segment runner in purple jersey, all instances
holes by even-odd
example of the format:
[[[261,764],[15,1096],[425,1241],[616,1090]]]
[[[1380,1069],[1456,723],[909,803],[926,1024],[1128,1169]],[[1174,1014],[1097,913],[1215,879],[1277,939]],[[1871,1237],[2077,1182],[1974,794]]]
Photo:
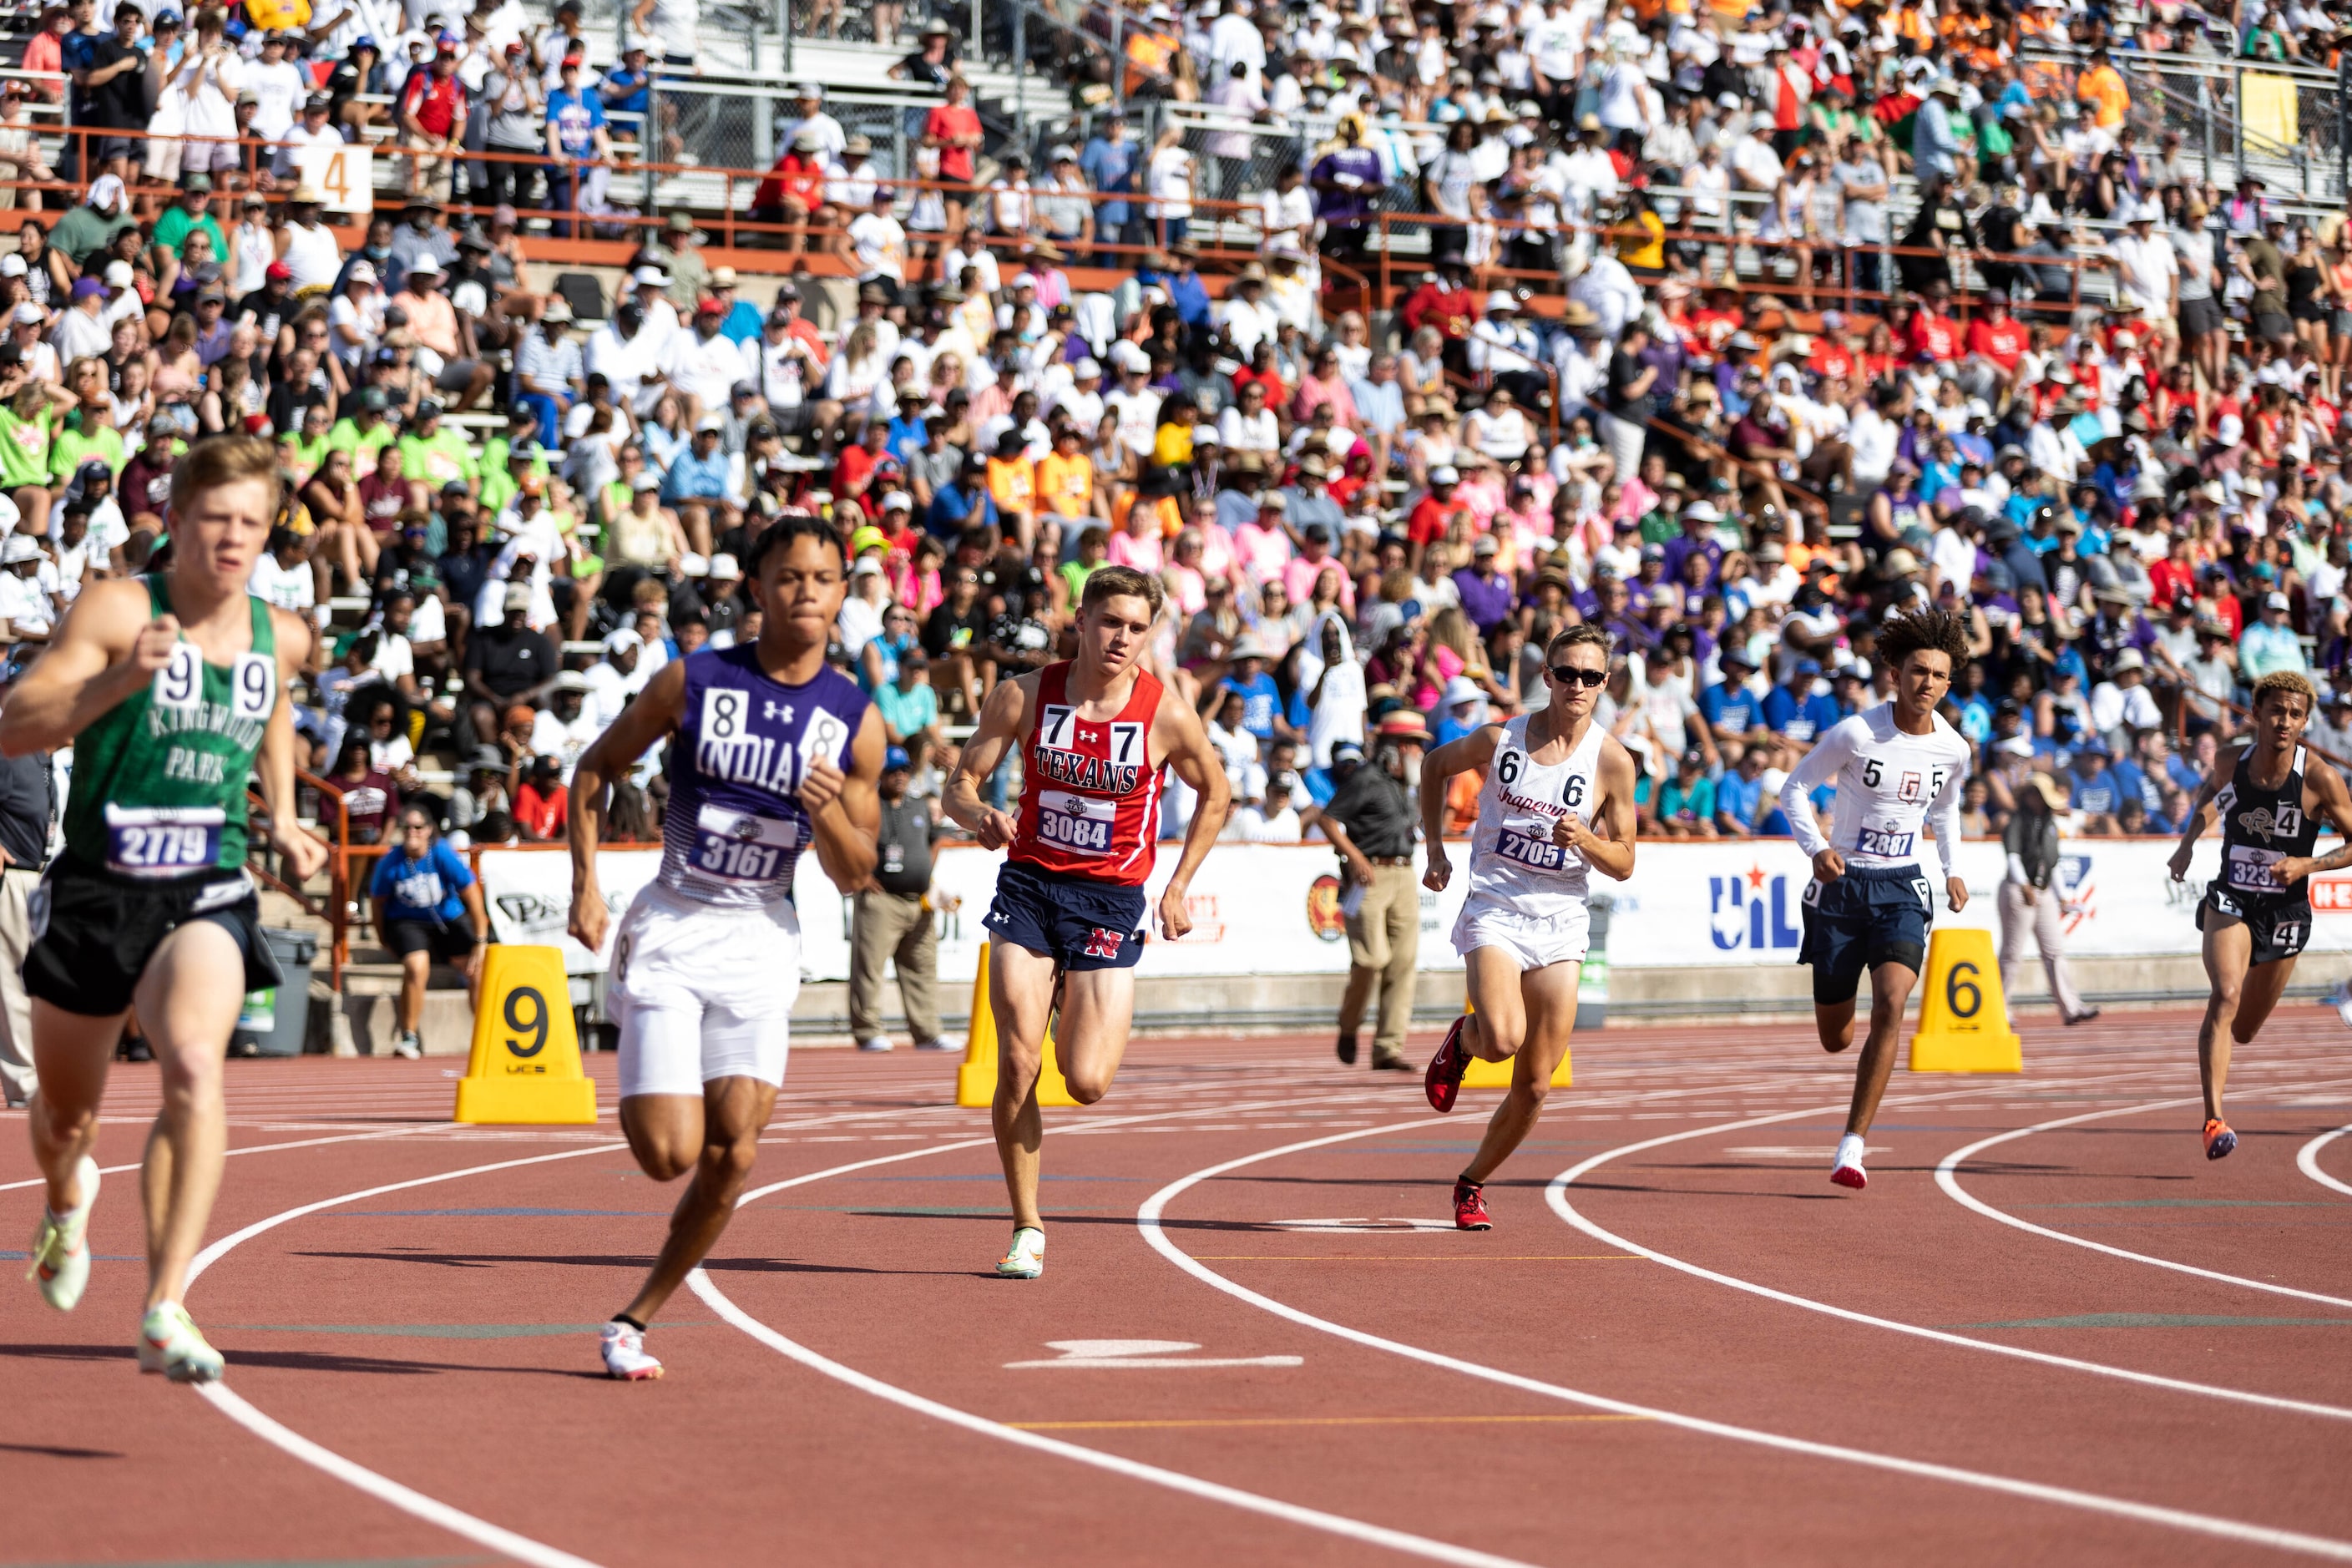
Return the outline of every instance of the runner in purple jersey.
[[[799,924],[790,897],[799,856],[811,847],[837,889],[862,888],[876,866],[884,727],[863,691],[824,662],[826,645],[846,590],[841,542],[818,519],[785,518],[759,536],[745,564],[762,611],[761,637],[753,646],[697,653],[665,668],[580,759],[572,787],[572,935],[601,952],[611,916],[595,874],[607,787],[651,747],[674,736],[661,870],[623,915],[611,953],[610,1001],[620,1027],[620,1122],[641,1168],[658,1182],[693,1173],[659,1255],[635,1300],[602,1329],[601,1350],[608,1374],[631,1381],[661,1376],[661,1363],[644,1350],[645,1326],[719,1238],[751,1167],[785,1069],[791,1010],[800,981]]]

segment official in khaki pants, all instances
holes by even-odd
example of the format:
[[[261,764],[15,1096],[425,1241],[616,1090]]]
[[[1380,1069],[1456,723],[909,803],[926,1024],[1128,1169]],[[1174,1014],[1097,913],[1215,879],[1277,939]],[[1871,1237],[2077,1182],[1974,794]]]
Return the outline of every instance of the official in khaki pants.
[[[5,870],[0,873],[0,1097],[9,1108],[25,1106],[37,1084],[31,1056],[30,999],[21,978],[22,964],[34,936],[28,901],[42,877],[56,807],[55,777],[48,752],[37,752],[0,762],[0,858],[5,858]]]
[[[2084,1005],[2072,984],[2064,964],[2064,904],[2055,876],[2059,855],[2058,813],[2067,808],[2066,797],[2055,781],[2047,773],[2034,773],[2017,793],[2019,809],[2002,831],[2008,870],[1998,894],[1998,909],[2001,935],[2000,959],[2003,993],[2015,1006],[2015,970],[2037,947],[2063,1023],[2070,1026],[2099,1016],[2100,1008]]]
[[[881,813],[874,881],[856,895],[851,929],[850,1015],[853,1037],[861,1051],[887,1051],[892,1047],[882,1025],[881,995],[886,964],[895,962],[904,1011],[918,1050],[958,1048],[941,1034],[935,1000],[937,934],[928,900],[932,873],[932,845],[938,829],[929,800],[908,796],[912,763],[906,750],[894,745],[887,750],[879,785]]]
[[[1379,988],[1378,1015],[1371,1065],[1374,1069],[1417,1070],[1402,1050],[1412,1019],[1421,923],[1421,891],[1413,866],[1413,805],[1407,779],[1430,737],[1419,715],[1407,710],[1387,715],[1378,727],[1373,762],[1363,763],[1360,749],[1347,742],[1333,746],[1331,765],[1339,782],[1318,820],[1343,859],[1343,900],[1351,965],[1339,1012],[1337,1054],[1342,1064],[1354,1065],[1362,1017],[1376,984]]]

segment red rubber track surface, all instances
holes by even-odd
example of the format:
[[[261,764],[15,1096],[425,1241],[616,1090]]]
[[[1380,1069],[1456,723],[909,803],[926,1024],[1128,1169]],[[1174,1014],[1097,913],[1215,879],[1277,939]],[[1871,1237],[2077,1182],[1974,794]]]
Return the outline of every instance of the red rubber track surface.
[[[2302,1147],[2352,1120],[2352,1039],[2326,1011],[2293,1007],[2238,1058],[2229,1161],[2201,1158],[2191,1014],[2137,1014],[2030,1036],[2023,1079],[1898,1076],[1872,1138],[1866,1194],[1826,1182],[1852,1069],[1796,1028],[1623,1029],[1579,1039],[1576,1081],[1487,1191],[1496,1229],[1297,1228],[1297,1220],[1445,1220],[1449,1185],[1497,1097],[1474,1089],[1449,1119],[1428,1113],[1416,1076],[1341,1070],[1322,1041],[1142,1041],[1102,1105],[1047,1117],[1048,1273],[1034,1283],[990,1277],[1009,1230],[993,1153],[983,1112],[952,1108],[950,1058],[809,1050],[795,1058],[752,1185],[901,1155],[762,1196],[740,1214],[709,1264],[709,1283],[745,1314],[832,1362],[955,1410],[1298,1507],[1527,1563],[1623,1561],[2154,1563],[2277,1559],[2291,1551],[1600,1411],[1346,1340],[1213,1288],[1154,1250],[1136,1219],[1154,1193],[1205,1168],[1348,1131],[1363,1136],[1254,1161],[1174,1194],[1163,1236],[1208,1271],[1312,1318],[1567,1389],[1747,1429],[2321,1538],[2352,1555],[2352,1310],[2154,1267],[2012,1228],[1956,1203],[1934,1174],[1951,1152],[2000,1132],[2096,1110],[2179,1102],[2003,1142],[1954,1173],[1970,1196],[2022,1220],[2129,1251],[2352,1301],[2352,1201],[2297,1170]],[[593,1326],[627,1301],[674,1203],[599,1129],[453,1129],[443,1064],[316,1060],[230,1066],[232,1158],[210,1237],[374,1185],[424,1184],[303,1215],[231,1247],[192,1289],[189,1307],[230,1359],[230,1389],[286,1428],[419,1494],[604,1568],[694,1563],[1361,1563],[1410,1555],[958,1428],[782,1356],[682,1289],[649,1339],[667,1377],[628,1386],[597,1377]],[[143,1277],[135,1175],[110,1175],[92,1228],[98,1271],[79,1311],[56,1315],[24,1284],[0,1292],[0,1473],[7,1476],[6,1563],[495,1563],[500,1555],[303,1463],[187,1390],[134,1374],[130,1347]],[[1887,1320],[2183,1381],[2335,1406],[2340,1417],[2267,1408],[1936,1342],[1731,1288],[1595,1241],[1546,1202],[1553,1177],[1623,1144],[1697,1134],[1599,1163],[1566,1191],[1578,1214],[1635,1246],[1758,1285]],[[156,1091],[152,1068],[121,1067],[111,1087],[100,1163],[135,1162]],[[1086,1339],[1174,1342],[1152,1367],[1013,1367]],[[33,1177],[19,1131],[0,1129],[0,1184]],[[16,1185],[6,1223],[29,1235],[39,1191]],[[2315,1156],[2328,1175],[2352,1181],[2352,1137]],[[481,1164],[568,1157],[439,1181]]]

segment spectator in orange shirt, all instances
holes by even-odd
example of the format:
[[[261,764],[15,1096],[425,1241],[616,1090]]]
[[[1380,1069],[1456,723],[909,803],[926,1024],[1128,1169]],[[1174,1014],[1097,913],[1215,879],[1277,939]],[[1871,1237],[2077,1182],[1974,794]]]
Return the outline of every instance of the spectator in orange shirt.
[[[530,774],[515,795],[515,820],[525,840],[543,842],[561,841],[566,837],[568,811],[568,789],[562,780],[560,761],[552,755],[539,755],[533,762]]]
[[[2090,51],[2090,66],[2076,81],[2075,99],[2095,105],[2095,124],[2101,130],[2115,132],[2124,125],[2130,105],[2130,95],[2121,73],[2111,65],[2104,46]]]
[[[1035,494],[1041,510],[1061,519],[1106,518],[1094,480],[1094,467],[1084,450],[1084,434],[1074,425],[1066,425],[1055,434],[1054,450],[1037,463],[1034,484]]]
[[[1024,437],[1017,424],[999,437],[996,452],[986,462],[987,488],[1005,527],[1018,536],[1024,554],[1033,546],[1037,504],[1035,465],[1026,457]]]

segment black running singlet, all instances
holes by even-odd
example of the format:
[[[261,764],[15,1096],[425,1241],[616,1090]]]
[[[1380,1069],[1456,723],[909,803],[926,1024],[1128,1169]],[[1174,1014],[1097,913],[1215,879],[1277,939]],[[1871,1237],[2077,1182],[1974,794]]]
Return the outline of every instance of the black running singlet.
[[[2284,888],[2273,870],[2277,862],[2286,857],[2309,858],[2315,847],[2319,823],[2303,809],[2305,750],[2298,744],[2286,779],[2275,788],[2264,788],[2252,782],[2252,763],[2255,748],[2249,745],[2242,754],[2230,782],[2214,799],[2223,830],[2222,864],[2215,886],[2239,894],[2307,899],[2307,879]]]

